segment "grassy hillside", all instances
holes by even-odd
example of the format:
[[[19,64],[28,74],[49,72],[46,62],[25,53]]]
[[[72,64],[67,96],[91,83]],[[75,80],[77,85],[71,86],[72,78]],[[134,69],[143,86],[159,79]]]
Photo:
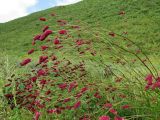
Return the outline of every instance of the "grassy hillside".
[[[45,17],[50,18],[50,13],[55,12],[58,16],[58,18],[67,20],[71,22],[76,22],[74,21],[79,20],[87,23],[94,28],[96,28],[98,23],[98,27],[100,30],[100,27],[114,31],[120,33],[126,29],[129,34],[128,37],[135,41],[140,45],[144,47],[149,53],[156,54],[159,50],[160,38],[159,30],[160,23],[159,18],[160,20],[159,12],[160,14],[160,7],[159,9],[160,2],[157,0],[148,1],[142,0],[130,0],[132,1],[124,0],[117,0],[113,1],[105,0],[84,0],[84,1],[76,4],[62,7],[51,8],[46,10],[31,14],[31,15],[2,24],[0,24],[0,37],[1,35],[0,42],[1,42],[0,47],[1,51],[5,51],[9,54],[15,54],[19,56],[23,55],[26,50],[31,47],[30,42],[33,36],[38,33],[40,28],[42,28],[42,25],[38,19],[40,17]],[[125,18],[127,21],[126,23],[122,22],[124,19],[117,15],[119,12],[119,10],[125,10],[127,17]],[[55,26],[52,20],[48,21],[47,20],[47,24]]]
[[[160,116],[159,114],[160,102],[159,90],[160,86],[159,60],[160,42],[160,0],[154,0],[150,1],[142,0],[84,0],[76,4],[51,8],[43,11],[37,12],[32,14],[6,23],[0,24],[0,83],[0,112],[0,119],[8,120],[30,120],[34,118],[36,120],[56,120],[109,120],[109,118],[116,120],[159,120]],[[42,28],[47,25],[54,32],[47,37],[52,40],[37,40],[35,45],[32,44],[34,35],[40,34],[43,36]],[[57,20],[64,20],[68,23],[64,25],[59,25]],[[34,49],[33,54],[27,54],[28,50]],[[39,21],[42,17],[46,18],[46,21]],[[73,26],[78,26],[78,28],[73,28]],[[48,46],[43,50],[41,48]],[[54,12],[55,16],[51,16]],[[62,34],[59,32],[67,32]]]

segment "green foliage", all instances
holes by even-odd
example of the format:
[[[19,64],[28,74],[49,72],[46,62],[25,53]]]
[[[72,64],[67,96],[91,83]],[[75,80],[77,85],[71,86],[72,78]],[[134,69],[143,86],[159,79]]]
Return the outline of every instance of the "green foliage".
[[[157,94],[144,91],[144,82],[140,79],[144,80],[144,76],[137,78],[137,74],[135,73],[140,71],[144,74],[147,74],[147,70],[139,62],[135,65],[130,64],[124,67],[122,66],[117,66],[113,64],[114,68],[108,69],[107,66],[104,72],[104,66],[98,61],[101,59],[107,63],[111,62],[107,59],[109,55],[106,51],[103,43],[109,43],[110,41],[106,36],[111,30],[120,35],[126,30],[128,33],[127,38],[129,38],[142,48],[145,53],[150,56],[153,62],[156,66],[156,68],[160,68],[157,59],[159,59],[159,49],[160,28],[159,30],[160,23],[159,18],[160,20],[159,12],[160,14],[160,1],[158,0],[147,1],[143,0],[85,0],[81,2],[73,5],[57,7],[38,12],[22,18],[8,22],[9,23],[0,24],[0,51],[4,51],[4,54],[1,54],[0,63],[0,86],[3,86],[10,77],[14,74],[18,75],[19,74],[28,72],[28,69],[33,67],[32,64],[24,69],[19,69],[19,61],[23,58],[27,57],[26,51],[32,48],[31,42],[33,37],[38,34],[44,25],[48,25],[53,27],[55,32],[56,31],[60,30],[55,23],[57,19],[63,19],[69,21],[69,24],[74,25],[80,25],[84,31],[81,32],[84,38],[89,39],[93,39],[94,47],[103,57],[98,55],[93,58],[88,53],[82,59],[87,61],[86,66],[86,70],[89,71],[87,76],[91,81],[96,82],[102,95],[107,93],[100,89],[107,87],[105,85],[111,85],[122,88],[115,94],[122,92],[128,95],[128,99],[122,102],[131,103],[134,107],[130,110],[119,111],[119,115],[128,117],[128,119],[147,120],[153,119],[158,120],[160,103],[153,104],[150,100],[155,96],[158,102],[159,98]],[[0,119],[4,119],[17,120],[21,119],[28,120],[32,119],[32,114],[28,111],[23,109],[21,110],[15,107],[12,111],[7,105],[8,103],[4,100],[2,88],[0,91],[0,110],[3,110],[0,114]],[[67,119],[66,120],[76,119],[75,120],[79,117],[81,117],[79,113],[84,113],[88,112],[85,108],[86,104],[81,105],[81,111],[70,111],[67,113],[63,113],[62,115],[54,116],[43,115],[42,120],[56,119],[59,120]],[[65,53],[63,57],[69,59],[74,63],[78,62],[79,57],[73,52],[75,51],[66,45],[71,43],[70,41],[65,43],[66,47],[65,51],[57,53],[57,57],[61,58],[63,52]],[[115,83],[112,74],[112,70],[118,70],[124,74],[126,78],[120,85]],[[91,105],[94,109],[92,115],[96,120],[98,116],[103,115],[103,112],[99,111],[95,98],[91,99]],[[122,54],[127,60],[133,57],[132,55],[124,53],[117,49],[116,53],[118,58]],[[126,17],[118,16],[119,10],[126,11]],[[33,60],[33,61],[37,61],[37,56],[41,53],[38,50],[36,55],[31,55]],[[47,21],[44,23],[38,20],[41,17],[46,17]],[[104,37],[96,38],[94,34],[92,34],[97,32]],[[115,109],[120,109],[118,105],[120,103],[114,103]],[[104,97],[102,101],[104,101],[112,96],[102,96]],[[10,91],[14,92],[14,87],[10,89],[3,89],[3,90]],[[55,13],[58,15],[55,17],[51,17],[50,14]],[[113,38],[112,40],[116,41],[120,40],[120,38]],[[125,42],[120,42],[121,47],[125,45]],[[124,88],[128,85],[133,86],[129,88]],[[116,96],[115,100],[120,101],[118,97]],[[22,84],[21,89],[25,88]],[[82,102],[85,101],[82,97]],[[91,92],[89,95],[92,96]],[[42,43],[38,43],[39,45]],[[122,52],[119,54],[118,52]]]

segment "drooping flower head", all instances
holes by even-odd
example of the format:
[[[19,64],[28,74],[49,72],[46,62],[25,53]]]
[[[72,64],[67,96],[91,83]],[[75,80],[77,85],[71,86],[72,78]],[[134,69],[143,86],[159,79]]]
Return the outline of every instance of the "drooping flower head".
[[[41,113],[37,111],[35,112],[35,116],[34,120],[39,120],[40,114]]]
[[[145,79],[148,83],[146,84],[151,85],[152,85],[153,81],[153,75],[152,74],[148,74]]]
[[[29,49],[28,54],[32,54],[34,52],[34,48],[30,50]]]
[[[108,116],[102,115],[104,116],[99,117],[99,120],[110,120],[110,117]]]
[[[47,29],[48,31],[49,26],[45,26],[43,29],[43,31],[44,33]]]
[[[31,59],[29,58],[24,60],[19,64],[22,66],[24,66],[31,62]]]
[[[53,33],[52,30],[47,30],[40,36],[39,40],[43,41],[45,39],[51,34]]]
[[[60,34],[66,35],[67,34],[67,30],[60,30],[59,33]]]
[[[81,103],[81,101],[79,101],[74,104],[74,109],[76,109],[80,107]]]
[[[53,41],[54,44],[56,45],[60,44],[60,40],[57,38],[56,37]]]
[[[42,17],[38,19],[41,21],[46,21],[46,18]]]

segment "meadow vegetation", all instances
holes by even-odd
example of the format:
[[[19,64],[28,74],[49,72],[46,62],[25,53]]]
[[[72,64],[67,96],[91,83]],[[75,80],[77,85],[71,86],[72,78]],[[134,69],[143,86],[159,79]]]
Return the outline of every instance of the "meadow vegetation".
[[[38,120],[124,120],[160,120],[160,100],[159,91],[160,87],[159,56],[159,43],[160,33],[159,25],[160,1],[156,0],[149,1],[139,0],[116,0],[112,1],[108,0],[85,0],[73,5],[57,7],[31,14],[31,15],[15,20],[0,25],[0,51],[1,49],[0,58],[0,119],[5,120],[29,120],[33,119]]]

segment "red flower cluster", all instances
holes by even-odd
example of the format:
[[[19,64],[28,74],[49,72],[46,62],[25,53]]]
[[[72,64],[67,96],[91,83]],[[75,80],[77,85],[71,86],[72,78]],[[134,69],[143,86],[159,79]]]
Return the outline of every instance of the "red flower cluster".
[[[40,36],[39,40],[43,41],[45,39],[51,34],[53,33],[52,30],[47,30]]]
[[[57,45],[60,44],[60,40],[57,38],[55,38],[53,42],[56,46]]]
[[[66,35],[67,34],[67,30],[60,30],[59,33],[60,34]]]
[[[110,120],[110,117],[108,116],[103,116],[99,117],[99,120]]]
[[[22,66],[24,66],[31,62],[31,59],[29,58],[24,60],[19,64]]]
[[[40,56],[39,59],[39,64],[44,63],[42,62],[46,63],[48,59],[48,56]]]
[[[42,17],[38,19],[41,21],[46,21],[46,18]]]
[[[47,49],[49,47],[47,46],[43,45],[45,46],[41,46],[41,50],[43,51]]]
[[[49,26],[45,26],[42,31],[44,32],[49,29]]]
[[[154,76],[152,74],[148,74],[145,79],[147,82],[147,84],[145,88],[147,90],[151,88],[153,90],[157,89],[156,88],[160,89],[160,77],[157,77],[155,81],[154,78]]]
[[[90,76],[87,71],[85,63],[85,59],[78,63],[73,63],[70,59],[68,60],[63,56],[67,56],[68,50],[67,48],[70,48],[71,52],[77,51],[75,52],[79,54],[78,59],[88,52],[90,53],[88,54],[94,56],[98,53],[94,49],[94,40],[83,38],[81,34],[82,31],[80,26],[78,25],[65,26],[68,22],[65,20],[57,20],[59,27],[64,29],[59,30],[57,34],[55,31],[54,35],[50,27],[46,25],[41,30],[42,33],[34,36],[32,44],[36,46],[35,43],[40,42],[40,50],[41,54],[40,54],[36,64],[31,70],[29,74],[24,74],[22,78],[16,80],[15,98],[20,110],[20,108],[24,108],[30,111],[34,114],[34,119],[37,120],[43,115],[41,111],[46,111],[46,113],[56,115],[71,110],[72,112],[77,111],[81,108],[89,112],[93,112],[94,109],[96,109],[98,115],[99,109],[101,110],[100,114],[104,111],[105,114],[107,109],[110,116],[106,115],[100,116],[98,120],[109,120],[113,118],[116,120],[124,120],[124,118],[119,117],[119,113],[117,108],[111,103],[116,101],[116,97],[120,99],[125,99],[126,95],[122,94],[118,94],[118,95],[114,93],[118,88],[111,85],[103,87],[101,83],[97,84],[92,81],[92,76],[90,80],[88,80],[88,76]],[[153,84],[153,76],[149,75],[146,79],[148,87],[159,87],[159,84]],[[82,116],[78,115],[80,120],[91,120],[93,116],[84,114]],[[23,60],[19,65],[24,66],[31,62],[30,58]],[[10,93],[4,95],[9,101],[13,101],[14,95]],[[119,106],[119,108],[125,110],[131,107],[125,104]],[[121,83],[122,79],[123,78],[117,78],[115,84]],[[35,50],[34,48],[28,51],[28,55],[32,54]],[[115,33],[110,31],[109,35],[115,38]],[[69,32],[71,29],[79,32],[78,34]],[[11,87],[13,83],[5,84],[5,87]],[[46,21],[46,18],[41,17],[40,20],[42,21]],[[102,96],[104,91],[108,93],[104,96]],[[50,16],[56,16],[53,12]],[[112,95],[108,98],[107,94]],[[97,33],[96,36],[100,36]],[[63,46],[65,47],[60,50]],[[49,38],[45,40],[48,36]],[[15,107],[13,104],[13,108]]]
[[[28,51],[28,54],[32,54],[34,51],[34,49],[32,49]]]

